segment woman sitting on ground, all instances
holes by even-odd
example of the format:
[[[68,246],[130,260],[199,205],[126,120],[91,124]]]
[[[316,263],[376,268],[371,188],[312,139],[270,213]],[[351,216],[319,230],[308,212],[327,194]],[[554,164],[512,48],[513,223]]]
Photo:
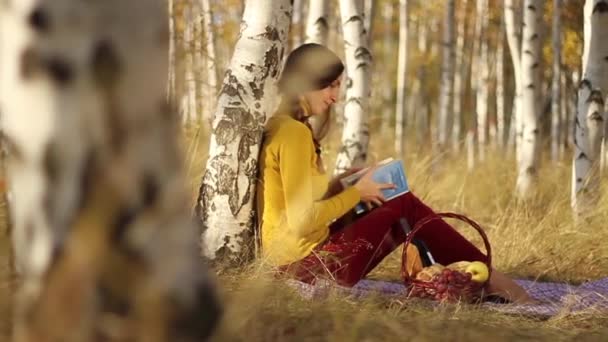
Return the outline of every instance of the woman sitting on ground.
[[[325,47],[315,44],[305,44],[295,49],[288,57],[278,85],[283,99],[277,112],[267,123],[260,159],[261,180],[258,186],[258,197],[263,256],[267,262],[300,281],[312,283],[319,277],[327,277],[344,286],[352,286],[362,279],[384,258],[405,242],[406,234],[399,223],[404,218],[413,227],[418,221],[435,213],[410,192],[389,201],[384,200],[381,190],[392,187],[392,184],[377,184],[371,177],[372,171],[368,172],[353,186],[343,189],[338,181],[355,170],[351,170],[330,181],[324,169],[318,140],[314,138],[308,119],[312,116],[326,115],[338,98],[344,67],[340,59]],[[432,220],[416,236],[423,240],[437,262],[444,265],[459,261],[485,261],[487,257],[444,220]],[[533,302],[532,298],[516,283],[496,270],[492,270],[485,292],[514,302]],[[361,201],[379,206],[346,226],[338,219],[350,212]]]

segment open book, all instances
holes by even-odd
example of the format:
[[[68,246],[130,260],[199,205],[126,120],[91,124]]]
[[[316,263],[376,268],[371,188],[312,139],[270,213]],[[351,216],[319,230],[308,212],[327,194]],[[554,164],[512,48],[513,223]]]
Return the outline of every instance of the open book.
[[[387,201],[409,192],[409,188],[402,161],[389,158],[378,163],[379,168],[374,173],[372,177],[373,180],[379,183],[391,183],[395,185],[395,189],[388,189],[382,190],[384,196]],[[370,169],[368,167],[353,174],[343,178],[340,181],[345,188],[354,184]],[[359,203],[355,208],[355,213],[360,214],[368,209],[365,203]]]

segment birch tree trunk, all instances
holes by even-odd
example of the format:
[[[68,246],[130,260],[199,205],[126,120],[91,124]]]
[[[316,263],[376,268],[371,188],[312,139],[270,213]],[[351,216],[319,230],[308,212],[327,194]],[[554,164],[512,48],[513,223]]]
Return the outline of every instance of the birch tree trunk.
[[[329,3],[327,0],[310,0],[308,17],[306,27],[306,43],[315,43],[323,45],[327,45],[328,39],[329,23],[328,25]]]
[[[364,10],[365,18],[364,27],[367,33],[368,40],[367,45],[371,47],[372,42],[371,42],[373,31],[374,22],[374,18],[378,2],[377,0],[365,0],[365,6]]]
[[[327,0],[311,0],[309,4],[309,9],[306,27],[306,43],[314,43],[324,45],[326,46],[328,42],[328,34],[329,28],[328,24],[329,4]],[[326,127],[325,123],[329,118],[329,112],[322,115],[311,116],[309,120],[315,139],[319,139],[327,132],[323,132],[323,128]]]
[[[561,0],[554,0],[553,5],[552,43],[553,47],[553,67],[551,95],[551,158],[554,162],[558,160],[559,156],[559,146],[560,118],[561,92],[560,94],[561,78],[561,22],[560,18],[561,14]]]
[[[499,149],[503,149],[505,144],[505,126],[506,122],[505,115],[505,99],[504,82],[505,84],[504,75],[504,45],[505,27],[504,18],[500,18],[500,28],[498,34],[497,40],[496,63],[496,115],[497,125],[496,144]]]
[[[504,7],[505,12],[504,16],[507,41],[511,57],[515,82],[515,86],[511,117],[511,121],[509,137],[510,145],[514,145],[516,157],[519,163],[519,152],[521,144],[521,122],[520,107],[522,87],[521,47],[520,30],[521,26],[520,22],[521,14],[516,4],[516,0],[505,0]]]
[[[608,2],[604,0],[586,0],[584,7],[584,47],[582,63],[583,67],[578,94],[577,114],[575,124],[574,151],[571,204],[576,219],[586,218],[599,196],[599,157],[605,126],[605,119],[604,97],[608,90],[608,47],[604,40],[608,30]]]
[[[406,102],[405,104],[406,90],[407,53],[408,37],[408,0],[400,0],[399,5],[399,44],[398,57],[397,78],[395,124],[395,154],[398,156],[403,156],[404,152],[404,147],[405,141],[403,133],[406,125]]]
[[[15,320],[14,341],[91,341],[95,340],[192,341],[206,338],[217,320],[217,303],[197,252],[195,228],[190,219],[189,196],[185,188],[177,135],[180,122],[176,112],[171,112],[166,100],[168,32],[166,3],[160,0],[127,2],[116,0],[83,3],[76,0],[54,0],[43,3],[19,1],[0,8],[1,41],[0,90],[4,139],[10,147],[10,160],[7,166],[9,182],[15,196],[10,207],[14,230],[12,236],[20,282]],[[108,329],[108,317],[112,317],[112,330]]]
[[[370,95],[370,72],[372,60],[372,56],[367,44],[367,34],[364,28],[363,4],[356,0],[340,0],[341,17],[343,26],[346,63],[346,99],[344,109],[344,125],[342,139],[342,146],[337,156],[335,174],[341,173],[352,167],[362,166],[366,160],[369,141],[368,110],[368,103]]]
[[[257,172],[257,162],[264,125],[268,114],[275,104],[267,100],[275,97],[276,83],[285,51],[292,8],[290,0],[259,1],[249,0],[245,4],[241,33],[237,43],[218,98],[218,106],[213,123],[209,155],[199,192],[197,207],[197,213],[203,225],[202,242],[203,255],[210,260],[225,260],[232,263],[236,263],[248,260],[252,257],[254,232],[253,219],[254,209],[252,203],[254,196]]]
[[[539,137],[538,116],[540,84],[539,66],[541,55],[541,46],[538,31],[543,5],[541,0],[524,0],[524,17],[522,39],[522,57],[521,61],[522,81],[521,115],[523,123],[521,152],[516,189],[517,194],[521,199],[530,196],[536,181],[538,169],[539,151],[538,141]]]
[[[477,9],[476,26],[476,31],[475,36],[479,38],[479,51],[475,50],[475,53],[478,53],[474,69],[476,71],[476,80],[475,84],[476,98],[477,137],[477,141],[479,153],[479,160],[484,162],[485,156],[485,151],[487,147],[487,140],[488,124],[487,120],[488,114],[488,88],[489,70],[487,32],[488,22],[488,4],[487,0],[478,0],[477,5]]]
[[[218,66],[216,54],[216,29],[213,20],[213,15],[211,7],[210,0],[199,0],[199,6],[202,13],[202,19],[204,27],[205,41],[205,48],[206,54],[205,59],[207,75],[207,79],[204,88],[204,97],[203,116],[206,122],[211,123],[214,119],[213,114],[215,110],[217,102],[218,80]]]
[[[456,153],[460,153],[461,143],[461,134],[463,105],[462,104],[464,96],[463,82],[468,78],[464,76],[468,68],[464,62],[465,58],[464,46],[466,34],[466,28],[468,0],[464,0],[460,2],[462,7],[458,25],[456,42],[455,55],[456,53],[455,62],[454,89],[453,108],[453,117],[454,115],[452,130],[452,147]]]
[[[174,0],[168,0],[168,27],[169,31],[168,70],[167,95],[168,102],[175,103],[176,80],[175,77],[176,70],[175,65],[176,61],[175,50],[175,44],[176,38],[175,29],[174,6]]]
[[[196,97],[197,90],[195,72],[195,66],[194,53],[195,55],[194,43],[195,39],[193,30],[194,26],[193,14],[194,10],[190,3],[186,8],[184,12],[184,40],[183,40],[185,55],[185,75],[186,91],[183,97],[184,104],[182,108],[182,118],[185,124],[194,120],[195,120],[197,111],[196,101],[197,95]]]
[[[303,0],[293,0],[293,6],[291,22],[290,33],[291,40],[289,46],[290,44],[290,51],[296,48],[302,44],[302,24]]]
[[[453,94],[454,80],[454,64],[455,60],[454,47],[455,11],[455,2],[452,0],[448,0],[446,4],[444,28],[442,65],[441,76],[440,102],[438,126],[438,142],[440,151],[443,151],[446,147],[448,139],[448,119],[452,117],[453,113],[453,106],[452,108],[454,93]]]
[[[386,65],[391,65],[395,61],[394,51],[396,50],[394,46],[395,39],[393,34],[389,31],[393,24],[394,8],[392,3],[385,5],[382,9],[382,13],[384,24],[384,28],[385,32],[383,42],[383,59],[382,63],[386,63]],[[393,119],[396,117],[393,104],[394,102],[394,83],[392,82],[386,81],[382,83],[383,110],[381,126],[380,130],[383,132],[391,131]]]

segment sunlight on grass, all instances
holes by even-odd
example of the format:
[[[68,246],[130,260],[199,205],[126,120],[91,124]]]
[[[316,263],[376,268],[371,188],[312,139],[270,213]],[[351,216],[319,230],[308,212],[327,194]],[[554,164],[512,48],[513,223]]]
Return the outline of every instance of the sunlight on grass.
[[[516,177],[515,160],[498,151],[488,151],[486,160],[478,163],[477,168],[469,173],[464,157],[454,158],[445,153],[440,160],[426,148],[418,148],[413,141],[408,141],[404,161],[409,182],[414,193],[436,210],[463,213],[481,224],[488,234],[492,247],[494,267],[515,277],[578,283],[608,275],[608,236],[604,222],[608,222],[608,195],[601,199],[594,221],[579,227],[574,227],[569,204],[571,163],[565,162],[554,164],[544,160],[540,175],[541,182],[536,197],[525,203],[518,202],[513,195]],[[545,321],[491,312],[472,305],[449,305],[434,307],[421,301],[403,301],[380,298],[355,300],[336,295],[320,301],[306,301],[258,265],[250,265],[233,273],[218,275],[228,310],[215,340],[312,340],[341,341],[412,340],[420,341],[435,340],[467,341],[487,339],[498,340],[565,340],[574,338],[595,339],[608,335],[608,330],[598,328],[608,325],[608,314],[593,312],[586,314],[557,316]],[[194,198],[198,189],[207,153],[208,139],[201,133],[205,128],[187,131],[185,142],[189,157],[188,167]],[[370,274],[370,278],[399,281],[401,248],[389,256]],[[373,131],[369,157],[370,164],[392,155],[393,144],[389,135]],[[323,146],[327,166],[333,166],[340,139],[340,127],[335,127]],[[480,245],[481,239],[473,229],[457,222],[453,222],[465,236]],[[200,151],[196,156],[189,153],[193,150]]]

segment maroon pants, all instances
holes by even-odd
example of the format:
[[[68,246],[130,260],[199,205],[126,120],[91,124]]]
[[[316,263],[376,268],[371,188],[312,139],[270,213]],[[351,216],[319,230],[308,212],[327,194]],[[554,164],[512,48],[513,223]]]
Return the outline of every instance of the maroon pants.
[[[389,254],[405,241],[406,233],[400,224],[402,217],[413,228],[417,221],[435,213],[410,192],[387,202],[344,227],[340,220],[330,227],[332,232],[327,240],[318,246],[307,257],[291,264],[280,267],[280,272],[307,283],[313,283],[318,278],[322,277],[335,280],[339,285],[352,286],[364,277]],[[458,261],[486,261],[485,255],[455,230],[452,226],[440,219],[429,221],[415,236],[425,242],[436,262],[446,265]]]

